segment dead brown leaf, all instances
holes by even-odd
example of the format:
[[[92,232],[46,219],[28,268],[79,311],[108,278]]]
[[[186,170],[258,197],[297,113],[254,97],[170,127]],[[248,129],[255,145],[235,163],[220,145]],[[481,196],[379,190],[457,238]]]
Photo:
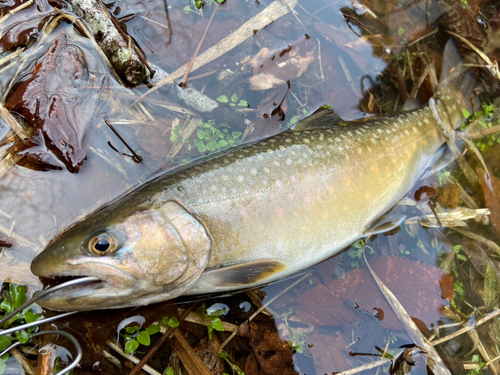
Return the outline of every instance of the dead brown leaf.
[[[64,163],[70,172],[78,172],[87,153],[84,144],[88,127],[99,104],[99,98],[94,97],[102,90],[103,83],[91,75],[88,69],[83,50],[74,44],[68,43],[66,34],[62,34],[55,38],[45,54],[37,60],[35,67],[32,72],[25,76],[8,95],[5,106],[8,110],[21,114],[32,127],[38,129],[41,133],[34,142],[38,144],[35,153],[41,154],[44,145],[55,154],[60,161]]]
[[[437,201],[442,207],[456,209],[460,202],[460,188],[454,184],[450,183],[445,185],[440,188],[437,197]]]
[[[266,47],[261,49],[258,54],[251,59],[248,63],[253,69],[253,76],[249,78],[250,90],[265,90],[277,87],[286,84],[286,82],[301,77],[308,67],[315,59],[314,54],[316,50],[316,44],[306,39],[304,39],[296,43],[292,43],[281,49],[273,51]]]
[[[249,343],[253,350],[256,359],[265,375],[296,375],[297,373],[293,368],[293,353],[290,347],[286,341],[281,340],[279,333],[276,330],[274,323],[269,324],[269,321],[263,321],[255,322],[255,319],[250,326],[250,339]]]

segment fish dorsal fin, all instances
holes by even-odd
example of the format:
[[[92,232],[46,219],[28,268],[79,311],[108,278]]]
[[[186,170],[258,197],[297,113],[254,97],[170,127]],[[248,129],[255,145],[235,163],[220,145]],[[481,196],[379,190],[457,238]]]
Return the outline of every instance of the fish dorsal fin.
[[[369,237],[373,235],[387,232],[396,228],[406,219],[405,215],[392,214],[390,213],[385,215],[372,224],[363,234],[363,236]]]
[[[312,130],[320,128],[329,128],[337,126],[342,119],[331,109],[321,107],[312,114],[305,118],[301,120],[289,130],[293,131],[297,131]]]
[[[286,269],[287,269],[287,266],[278,260],[270,259],[263,259],[253,261],[229,265],[218,268],[206,270],[203,275],[203,280],[215,286],[226,286],[239,285],[244,286],[259,283],[263,283],[273,275]]]

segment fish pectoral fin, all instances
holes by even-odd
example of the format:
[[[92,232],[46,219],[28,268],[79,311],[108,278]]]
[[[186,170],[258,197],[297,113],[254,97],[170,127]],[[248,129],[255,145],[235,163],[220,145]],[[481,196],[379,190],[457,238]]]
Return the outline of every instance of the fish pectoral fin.
[[[273,259],[263,259],[253,261],[229,265],[218,268],[206,270],[203,275],[203,279],[215,286],[243,285],[242,286],[250,285],[264,281],[273,275],[288,268],[284,263]]]
[[[384,233],[394,229],[398,227],[406,219],[406,215],[391,214],[387,214],[382,217],[372,224],[363,234],[363,236],[368,237],[372,235]]]

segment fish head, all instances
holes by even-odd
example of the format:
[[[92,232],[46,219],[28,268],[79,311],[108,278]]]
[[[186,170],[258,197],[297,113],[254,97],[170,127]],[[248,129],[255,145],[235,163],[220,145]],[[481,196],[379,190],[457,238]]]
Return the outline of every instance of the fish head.
[[[98,281],[82,283],[55,291],[37,302],[42,306],[55,310],[88,310],[145,305],[174,298],[186,292],[198,280],[208,263],[211,246],[210,236],[199,218],[176,201],[168,201],[160,205],[127,212],[120,208],[117,213],[111,207],[78,224],[51,242],[32,262],[31,269],[34,274],[42,278],[52,279],[94,276]]]

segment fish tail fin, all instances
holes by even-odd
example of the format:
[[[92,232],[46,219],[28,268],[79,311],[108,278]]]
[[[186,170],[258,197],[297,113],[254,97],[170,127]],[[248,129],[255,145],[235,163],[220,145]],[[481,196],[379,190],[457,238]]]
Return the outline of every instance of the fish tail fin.
[[[447,107],[453,127],[456,128],[465,122],[465,118],[462,109],[466,110],[470,113],[479,108],[480,102],[477,96],[474,95],[473,90],[476,84],[476,79],[463,64],[461,56],[451,38],[445,45],[443,56],[443,61],[441,71],[441,75],[436,94],[436,98],[441,99]]]

